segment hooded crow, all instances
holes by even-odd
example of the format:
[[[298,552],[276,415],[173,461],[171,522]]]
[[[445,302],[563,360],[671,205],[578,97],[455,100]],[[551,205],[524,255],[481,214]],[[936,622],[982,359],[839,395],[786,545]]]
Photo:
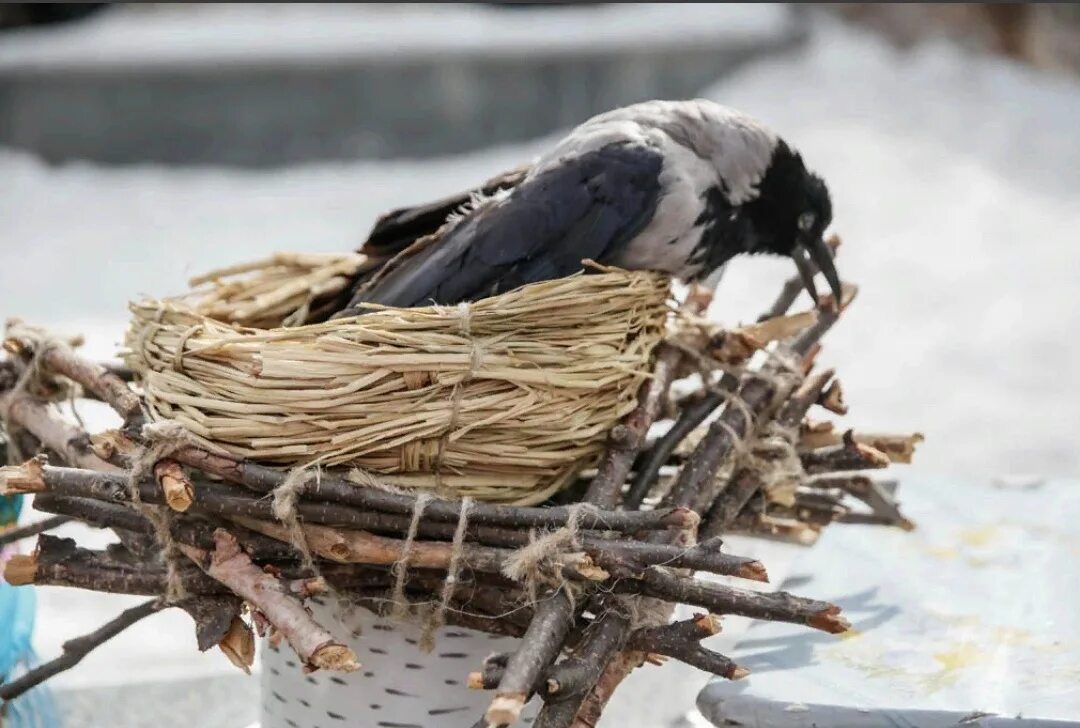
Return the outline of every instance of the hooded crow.
[[[839,301],[841,284],[823,236],[833,217],[829,193],[822,179],[807,169],[799,153],[761,123],[736,110],[703,99],[681,101],[649,101],[612,110],[583,122],[525,170],[508,173],[489,182],[467,205],[446,216],[448,200],[392,213],[379,223],[361,252],[383,256],[387,264],[357,280],[349,306],[337,316],[360,313],[368,303],[404,307],[432,304],[450,305],[501,293],[526,284],[570,275],[582,269],[585,258],[613,267],[662,271],[687,284],[703,280],[738,254],[768,254],[792,257],[812,298],[818,300],[813,281],[816,264]],[[414,234],[395,238],[398,231]]]

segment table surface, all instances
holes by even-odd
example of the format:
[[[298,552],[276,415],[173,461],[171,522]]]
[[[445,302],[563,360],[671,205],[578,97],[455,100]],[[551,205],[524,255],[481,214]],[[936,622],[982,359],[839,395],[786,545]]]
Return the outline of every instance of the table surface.
[[[698,696],[699,711],[715,724],[753,727],[854,726],[1080,725],[1080,481],[1043,480],[1009,483],[981,483],[921,477],[903,480],[897,497],[918,528],[912,532],[857,525],[834,525],[794,563],[781,589],[840,604],[855,629],[839,637],[779,623],[755,623],[741,635],[730,656],[753,672],[739,682],[713,681]]]

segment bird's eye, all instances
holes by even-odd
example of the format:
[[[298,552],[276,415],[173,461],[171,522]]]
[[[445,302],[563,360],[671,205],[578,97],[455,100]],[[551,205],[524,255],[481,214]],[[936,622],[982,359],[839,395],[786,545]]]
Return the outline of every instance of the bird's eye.
[[[811,231],[816,220],[815,214],[811,212],[805,212],[799,216],[797,225],[801,231]]]

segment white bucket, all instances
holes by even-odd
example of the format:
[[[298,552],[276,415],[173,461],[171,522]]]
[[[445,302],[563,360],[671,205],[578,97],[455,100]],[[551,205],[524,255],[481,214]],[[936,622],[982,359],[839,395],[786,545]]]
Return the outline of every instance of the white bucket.
[[[305,675],[295,653],[285,642],[274,649],[264,639],[261,652],[261,728],[470,728],[480,719],[494,694],[490,691],[471,690],[466,685],[468,673],[480,670],[487,655],[515,650],[519,640],[455,627],[444,627],[436,632],[435,650],[426,654],[418,646],[422,630],[418,624],[398,623],[358,607],[343,619],[338,617],[330,599],[321,599],[310,602],[314,618],[355,652],[362,666],[357,672],[343,673],[319,671]],[[539,700],[532,700],[524,711],[522,725],[531,725],[539,708]]]

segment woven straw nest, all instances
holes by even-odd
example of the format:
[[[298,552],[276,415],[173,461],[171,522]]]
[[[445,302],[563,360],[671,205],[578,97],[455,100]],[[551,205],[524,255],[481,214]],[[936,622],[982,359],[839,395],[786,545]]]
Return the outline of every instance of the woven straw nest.
[[[635,406],[637,390],[651,371],[652,352],[662,338],[671,311],[668,278],[656,274],[606,269],[533,285],[465,305],[381,310],[358,317],[305,325],[310,313],[342,291],[365,260],[361,255],[284,255],[211,273],[191,281],[196,288],[177,298],[133,302],[124,358],[142,382],[152,421],[175,420],[201,441],[239,456],[282,467],[309,465],[354,466],[399,487],[434,489],[445,495],[517,504],[540,503],[596,461],[608,430]]]

